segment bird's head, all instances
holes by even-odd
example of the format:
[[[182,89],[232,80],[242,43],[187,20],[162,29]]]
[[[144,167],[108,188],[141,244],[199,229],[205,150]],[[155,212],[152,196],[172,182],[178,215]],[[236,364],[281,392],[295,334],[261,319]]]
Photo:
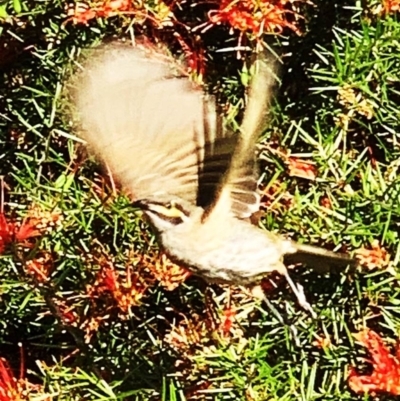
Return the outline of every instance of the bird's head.
[[[167,200],[169,201],[144,199],[134,202],[134,206],[136,206],[143,210],[150,220],[155,229],[161,233],[168,230],[168,231],[179,226],[190,224],[193,220],[195,212],[200,208],[188,202],[178,198],[173,200]]]

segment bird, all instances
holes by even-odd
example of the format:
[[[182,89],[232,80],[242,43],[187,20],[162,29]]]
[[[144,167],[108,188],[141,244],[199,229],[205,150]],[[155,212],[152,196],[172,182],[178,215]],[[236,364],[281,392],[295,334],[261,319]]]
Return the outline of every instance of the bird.
[[[257,190],[258,175],[256,145],[264,127],[277,76],[276,59],[266,51],[259,53],[252,66],[253,76],[249,85],[247,103],[238,132],[225,127],[223,115],[213,95],[191,79],[183,62],[169,54],[165,46],[158,46],[145,41],[133,45],[112,41],[89,52],[80,65],[82,71],[74,74],[69,83],[79,132],[97,157],[108,166],[114,176],[131,195],[133,205],[141,209],[152,227],[161,247],[173,262],[177,263],[209,282],[249,286],[256,284],[273,271],[285,276],[299,300],[303,298],[300,289],[290,278],[286,264],[300,262],[312,268],[327,266],[342,268],[356,265],[355,260],[347,254],[329,251],[319,247],[301,244],[250,223],[250,217],[260,209],[260,196]],[[303,307],[309,304],[303,300]]]

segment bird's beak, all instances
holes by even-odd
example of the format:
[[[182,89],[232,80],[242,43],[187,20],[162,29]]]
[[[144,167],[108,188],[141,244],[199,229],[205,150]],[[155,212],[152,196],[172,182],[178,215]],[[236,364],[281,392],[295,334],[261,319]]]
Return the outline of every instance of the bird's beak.
[[[135,207],[139,208],[143,210],[149,210],[148,203],[145,199],[141,199],[141,200],[134,201],[132,205]]]

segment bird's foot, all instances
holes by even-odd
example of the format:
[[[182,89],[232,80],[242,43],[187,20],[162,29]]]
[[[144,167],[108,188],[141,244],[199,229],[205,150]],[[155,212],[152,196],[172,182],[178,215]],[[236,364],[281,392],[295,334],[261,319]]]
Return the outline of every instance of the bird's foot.
[[[302,308],[309,312],[312,318],[315,319],[317,318],[317,315],[310,304],[306,299],[304,292],[304,288],[298,282],[297,284],[293,282],[293,281],[287,272],[286,272],[285,276],[288,283],[292,290],[296,296],[299,304]]]

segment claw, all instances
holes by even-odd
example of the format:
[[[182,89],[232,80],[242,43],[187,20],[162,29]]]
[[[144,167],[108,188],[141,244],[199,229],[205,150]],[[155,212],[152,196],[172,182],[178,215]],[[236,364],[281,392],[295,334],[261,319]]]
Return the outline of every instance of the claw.
[[[287,281],[293,292],[296,296],[299,304],[304,310],[308,311],[313,319],[317,319],[317,315],[316,313],[313,309],[311,305],[307,301],[304,292],[304,288],[299,283],[295,284],[292,280],[287,271],[284,275],[285,275]]]

